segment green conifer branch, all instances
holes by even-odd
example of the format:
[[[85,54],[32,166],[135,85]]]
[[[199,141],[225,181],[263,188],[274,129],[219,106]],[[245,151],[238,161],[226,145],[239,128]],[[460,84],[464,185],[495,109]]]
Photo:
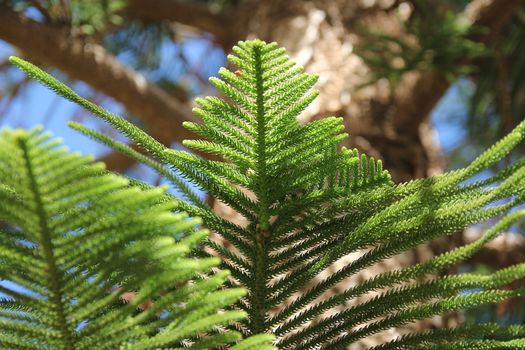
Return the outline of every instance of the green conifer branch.
[[[227,310],[247,293],[241,288],[221,289],[230,274],[225,270],[214,274],[211,270],[219,265],[219,258],[207,256],[197,259],[188,255],[209,233],[196,227],[202,222],[177,210],[177,202],[165,194],[166,188],[136,187],[125,178],[107,172],[101,163],[91,164],[91,158],[68,152],[59,141],[50,139],[50,134],[35,130],[31,132],[7,129],[0,131],[0,240],[0,280],[12,283],[0,286],[3,295],[0,299],[0,349],[109,349],[162,349],[185,348],[203,349],[238,348],[271,350],[273,337],[264,334],[241,341],[241,333],[228,329],[246,317],[245,311]],[[133,293],[133,298],[124,304],[123,300],[126,293]]]
[[[305,73],[274,43],[253,40],[238,43],[227,59],[239,69],[235,73],[223,68],[211,81],[224,96],[197,99],[198,108],[193,110],[203,123],[188,123],[184,125],[203,139],[184,141],[186,147],[222,157],[224,161],[210,160],[186,152],[165,149],[127,121],[96,108],[39,69],[24,61],[12,59],[25,71],[62,95],[83,106],[124,133],[135,143],[141,144],[158,162],[155,166],[161,174],[179,174],[241,214],[249,223],[242,228],[190,200],[178,203],[177,209],[202,218],[203,223],[235,247],[232,251],[214,241],[206,240],[206,246],[224,259],[220,267],[231,270],[233,280],[248,289],[248,295],[237,303],[236,308],[247,311],[249,317],[240,327],[245,334],[274,331],[279,349],[342,349],[362,339],[390,328],[451,311],[497,302],[523,294],[523,287],[505,291],[502,286],[522,278],[525,271],[522,264],[489,275],[435,276],[443,270],[472,256],[485,244],[522,219],[524,211],[512,211],[525,201],[525,160],[521,159],[480,181],[470,181],[474,176],[498,163],[525,138],[525,122],[520,123],[511,133],[481,155],[465,168],[437,176],[395,185],[380,161],[338,146],[346,136],[341,118],[324,118],[300,126],[296,118],[319,93],[312,89],[318,76]],[[464,349],[520,348],[524,338],[520,328],[495,325],[460,326],[449,330],[414,333],[384,344],[385,349],[451,348]],[[498,219],[479,240],[415,265],[378,274],[327,298],[320,298],[331,288],[364,269],[426,242],[452,234],[471,225],[494,218]],[[356,259],[327,276],[322,277],[324,272],[349,253],[360,254]],[[371,292],[378,293],[376,297],[341,311],[341,306]],[[475,339],[484,332],[489,336],[499,334],[513,338],[508,340]],[[76,126],[80,130],[111,145],[111,141],[88,129]],[[111,146],[139,158],[120,144]],[[453,340],[445,340],[446,334],[457,335]],[[468,288],[478,288],[475,292],[462,293]]]

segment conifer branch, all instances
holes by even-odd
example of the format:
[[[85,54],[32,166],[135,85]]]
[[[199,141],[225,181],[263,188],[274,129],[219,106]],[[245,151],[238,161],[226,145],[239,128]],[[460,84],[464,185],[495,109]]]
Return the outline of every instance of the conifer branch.
[[[520,280],[525,276],[525,265],[521,264],[500,270],[490,275],[440,276],[445,269],[471,257],[499,234],[523,219],[525,212],[512,210],[525,202],[525,160],[521,159],[481,181],[470,181],[505,157],[525,139],[525,121],[464,168],[437,176],[395,185],[381,163],[354,150],[336,147],[346,137],[341,118],[325,118],[301,126],[296,118],[318,94],[311,90],[318,76],[303,73],[277,44],[255,40],[238,43],[227,59],[238,68],[237,74],[221,68],[218,78],[209,79],[228,99],[209,97],[197,100],[199,107],[193,111],[202,119],[201,123],[185,123],[185,127],[199,135],[202,139],[184,141],[184,145],[192,149],[223,156],[224,161],[214,161],[182,151],[169,150],[132,124],[82,98],[72,90],[30,63],[17,58],[10,60],[35,79],[114,126],[134,142],[139,143],[162,164],[154,164],[162,175],[169,168],[237,211],[248,222],[246,227],[240,227],[221,218],[207,207],[195,205],[190,198],[178,204],[178,208],[203,219],[203,223],[223,238],[224,246],[208,239],[206,252],[213,251],[225,259],[220,267],[232,270],[233,281],[247,288],[249,295],[238,302],[236,308],[247,311],[249,318],[239,326],[245,335],[272,330],[277,336],[277,344],[281,350],[342,349],[364,338],[416,321],[457,310],[501,302],[525,294],[525,288],[503,289],[504,285]],[[322,295],[362,270],[426,242],[451,235],[471,225],[493,219],[497,222],[479,239],[419,264],[381,273],[366,279],[326,299]],[[491,342],[480,342],[470,336],[466,327],[464,340],[443,342],[439,337],[424,346],[450,348],[493,346]],[[83,127],[75,128],[129,154],[133,152]],[[525,339],[518,334],[515,339],[502,343],[510,349],[518,349]],[[343,267],[335,267],[337,262],[349,254],[354,254],[354,259]],[[509,327],[502,326],[497,330],[502,334],[513,333]],[[476,288],[474,292],[462,293],[467,288]],[[333,268],[327,277],[324,272]]]
[[[143,350],[184,348],[213,349],[220,348],[277,350],[271,344],[273,337],[267,334],[260,334],[243,341],[240,334],[228,328],[247,316],[240,310],[224,310],[246,294],[245,290],[237,288],[221,289],[229,274],[226,270],[215,274],[210,270],[220,264],[217,258],[208,256],[196,259],[189,253],[206,238],[207,232],[196,228],[201,222],[175,210],[178,203],[165,194],[165,189],[133,186],[125,178],[106,172],[101,164],[91,164],[91,158],[67,152],[58,141],[37,129],[30,132],[4,129],[0,133],[0,221],[8,226],[0,231],[0,280],[12,283],[0,286],[0,290],[4,295],[0,300],[0,348],[5,349],[48,349],[91,350],[118,349]],[[121,303],[128,290],[135,296],[126,303]],[[149,308],[141,307],[147,301]]]

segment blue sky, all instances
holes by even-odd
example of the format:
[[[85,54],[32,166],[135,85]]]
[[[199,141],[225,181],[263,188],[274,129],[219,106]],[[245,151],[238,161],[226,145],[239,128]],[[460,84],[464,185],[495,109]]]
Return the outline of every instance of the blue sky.
[[[473,90],[472,84],[468,79],[460,78],[451,86],[435,107],[431,114],[432,125],[438,133],[439,141],[442,148],[445,153],[450,152],[463,143],[467,136],[467,132],[463,126],[463,120],[467,117],[468,109],[468,103],[466,99],[468,92]]]

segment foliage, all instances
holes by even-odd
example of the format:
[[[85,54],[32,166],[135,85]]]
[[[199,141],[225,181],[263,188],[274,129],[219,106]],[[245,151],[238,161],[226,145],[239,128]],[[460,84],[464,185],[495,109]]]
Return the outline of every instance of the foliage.
[[[228,276],[228,272],[211,273],[210,269],[218,264],[218,258],[193,259],[187,256],[189,251],[207,235],[207,231],[195,229],[200,220],[188,218],[183,212],[172,213],[178,203],[166,196],[165,189],[140,189],[122,177],[105,172],[102,163],[91,164],[91,158],[68,152],[47,134],[39,131],[5,130],[0,133],[0,266],[0,293],[0,349],[173,349],[177,348],[210,349],[237,341],[241,334],[226,329],[232,322],[246,317],[243,311],[221,311],[246,293],[241,289],[218,289]],[[231,349],[271,349],[270,336],[262,335],[235,345]],[[132,292],[134,296],[128,304],[121,300]]]
[[[37,9],[40,15],[44,16],[52,22],[59,22],[66,23],[78,29],[81,34],[87,35],[91,35],[104,30],[109,26],[122,24],[123,20],[118,13],[125,5],[125,0],[72,0],[67,2],[52,0],[35,1],[19,0],[9,0],[15,9],[19,11],[23,11],[31,7]]]
[[[481,74],[474,75],[473,80],[475,84],[470,102],[470,108],[468,116],[465,120],[465,127],[469,134],[471,143],[477,144],[479,148],[485,147],[499,138],[503,134],[507,133],[512,127],[518,124],[525,111],[525,87],[523,83],[525,79],[525,8],[522,8],[513,19],[505,28],[503,32],[493,45],[492,50],[498,53],[479,61]]]
[[[447,76],[451,82],[457,75],[472,73],[476,68],[469,60],[485,56],[490,52],[484,44],[477,42],[472,38],[473,34],[479,34],[484,29],[472,25],[466,21],[452,9],[453,5],[457,5],[455,1],[433,2],[418,0],[412,2],[414,14],[404,23],[402,35],[398,35],[365,28],[361,29],[363,38],[354,51],[371,67],[372,75],[369,84],[376,83],[379,79],[386,78],[395,85],[405,73],[418,70],[438,70]]]
[[[466,131],[465,139],[447,155],[454,169],[456,165],[465,166],[471,158],[472,151],[481,152],[509,132],[521,121],[521,117],[525,111],[524,87],[525,75],[524,55],[525,19],[525,7],[522,6],[503,28],[482,42],[476,40],[487,28],[465,23],[463,10],[469,1],[452,1],[428,2],[418,0],[403,3],[410,4],[413,12],[406,21],[401,34],[393,34],[367,28],[361,30],[362,37],[354,52],[359,55],[371,69],[371,78],[365,85],[376,83],[380,79],[386,78],[395,86],[406,72],[433,70],[441,72],[451,81],[458,77],[462,78],[456,86],[462,85],[465,80],[473,81],[463,96],[467,104],[465,111],[458,115],[452,113],[448,122],[457,125]],[[523,147],[512,152],[523,154]]]
[[[236,305],[249,313],[241,328],[246,335],[269,331],[276,333],[279,349],[342,349],[362,338],[432,316],[493,303],[525,294],[524,286],[509,290],[507,284],[525,277],[525,263],[487,274],[438,275],[447,268],[473,255],[486,243],[518,221],[525,213],[511,210],[524,201],[525,163],[523,159],[484,180],[474,181],[474,177],[506,156],[525,136],[525,122],[463,169],[430,178],[394,185],[379,161],[337,145],[345,136],[341,118],[327,118],[300,125],[296,118],[318,94],[311,90],[318,77],[303,72],[276,44],[255,40],[237,43],[228,59],[239,68],[235,73],[223,68],[219,72],[221,78],[209,79],[228,98],[209,97],[195,101],[200,106],[193,111],[203,123],[186,123],[185,127],[205,139],[184,141],[185,146],[214,157],[207,159],[188,152],[168,149],[130,123],[82,98],[69,88],[30,63],[17,58],[11,60],[32,77],[116,127],[156,159],[147,158],[124,145],[78,124],[72,126],[153,168],[173,182],[188,197],[179,207],[192,215],[202,217],[204,224],[223,237],[222,241],[206,240],[207,247],[223,258],[221,267],[231,271],[234,283],[248,288],[248,295]],[[381,345],[374,349],[520,349],[525,341],[523,326],[504,327],[492,323],[414,333]],[[325,295],[340,282],[366,268],[429,241],[443,237],[490,218],[497,218],[494,225],[479,240],[418,264],[372,276],[326,299]],[[241,227],[218,216],[176,178],[181,175],[242,215],[249,223]],[[334,264],[351,252],[360,256],[343,266]],[[371,292],[376,292],[374,298],[360,299]],[[322,274],[330,267],[335,270],[330,275]]]

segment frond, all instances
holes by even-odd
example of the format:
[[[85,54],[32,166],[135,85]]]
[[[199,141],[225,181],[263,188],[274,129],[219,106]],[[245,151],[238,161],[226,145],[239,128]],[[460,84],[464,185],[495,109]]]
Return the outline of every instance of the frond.
[[[525,329],[523,325],[516,325],[502,328],[500,324],[488,324],[468,325],[451,328],[437,329],[418,333],[414,333],[400,337],[392,341],[371,348],[371,350],[393,350],[416,349],[492,349],[522,349],[525,343],[523,339],[518,339],[525,337]],[[507,338],[507,340],[486,339],[491,337]],[[508,338],[519,338],[513,340]],[[479,338],[473,341],[472,338]]]
[[[334,117],[317,120],[301,126],[296,118],[318,94],[312,88],[318,77],[303,72],[277,44],[255,41],[238,42],[228,60],[239,69],[234,73],[223,68],[211,81],[224,96],[198,99],[195,113],[203,122],[184,125],[202,138],[183,142],[190,149],[223,157],[222,161],[205,159],[186,152],[165,149],[133,125],[91,104],[36,67],[16,59],[15,63],[31,75],[63,96],[83,106],[116,127],[136,143],[140,144],[163,164],[235,210],[249,221],[247,227],[240,227],[219,217],[209,209],[188,203],[181,203],[180,208],[203,219],[203,223],[235,247],[231,250],[209,240],[207,246],[223,258],[222,267],[231,270],[233,279],[248,289],[248,295],[236,305],[246,311],[250,317],[240,327],[246,335],[269,331],[277,335],[279,349],[342,349],[363,338],[418,320],[460,309],[493,303],[523,294],[523,289],[505,290],[505,285],[524,276],[523,265],[499,271],[492,276],[469,275],[436,277],[443,270],[475,254],[482,246],[523,217],[524,211],[512,211],[525,200],[525,161],[521,160],[482,181],[472,182],[472,178],[501,160],[525,138],[525,122],[463,169],[427,179],[394,185],[381,162],[338,146],[345,137],[342,120]],[[449,235],[488,219],[498,219],[479,241],[443,254],[423,263],[369,277],[335,295],[326,296],[329,291],[360,271],[429,241]],[[475,339],[466,327],[449,331],[465,334],[444,346],[438,338],[420,344],[408,337],[398,342],[413,342],[413,348],[429,348],[443,346],[461,349],[470,346],[474,349],[488,346],[518,348],[523,335],[514,332],[515,339],[502,342]],[[492,326],[495,333],[513,334],[511,328]],[[351,253],[354,259],[346,264],[336,264]],[[477,292],[463,293],[474,287]]]
[[[69,152],[48,134],[35,129],[31,132],[5,130],[0,133],[0,293],[5,296],[0,300],[0,349],[171,349],[175,348],[210,349],[238,342],[242,335],[227,328],[247,316],[241,311],[223,311],[246,294],[243,289],[220,289],[228,277],[227,270],[213,275],[210,269],[220,264],[217,258],[190,259],[189,252],[207,236],[207,231],[197,229],[200,220],[190,218],[182,212],[175,212],[178,202],[166,199],[165,188],[140,189],[122,177],[106,172],[101,163],[92,163],[91,158]],[[247,349],[273,349],[270,338],[264,335],[241,343],[232,348]]]

